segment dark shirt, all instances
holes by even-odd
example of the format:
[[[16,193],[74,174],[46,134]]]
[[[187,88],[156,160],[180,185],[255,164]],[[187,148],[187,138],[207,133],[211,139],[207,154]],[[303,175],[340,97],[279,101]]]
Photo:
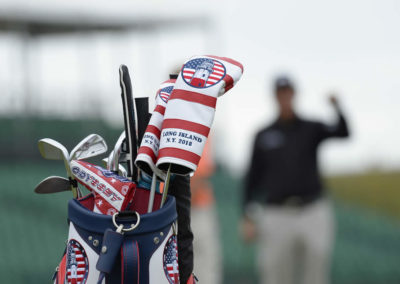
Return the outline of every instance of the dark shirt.
[[[315,200],[322,194],[322,185],[318,170],[317,159],[317,149],[321,142],[330,137],[347,137],[349,134],[347,124],[344,117],[337,108],[339,120],[335,125],[327,125],[319,122],[309,121],[296,117],[292,120],[288,121],[277,120],[269,126],[262,130],[256,135],[250,167],[245,180],[245,187],[244,202],[245,206],[251,202],[255,202],[273,204],[284,204],[289,199],[295,197],[305,201],[305,202]]]

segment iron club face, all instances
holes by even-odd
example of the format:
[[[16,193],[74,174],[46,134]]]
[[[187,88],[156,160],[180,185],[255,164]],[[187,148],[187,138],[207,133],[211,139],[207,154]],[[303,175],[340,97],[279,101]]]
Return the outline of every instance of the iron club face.
[[[51,160],[69,160],[69,155],[67,149],[60,143],[50,138],[45,138],[40,140],[39,139],[38,146],[39,150],[43,158]]]
[[[68,152],[66,148],[60,143],[52,139],[48,138],[43,139],[39,140],[38,145],[39,150],[41,154],[45,159],[56,160],[63,160],[67,173],[68,178],[72,180],[73,178],[72,172],[69,163],[70,161]],[[78,188],[72,184],[70,184],[73,193],[73,197],[76,198],[82,196]]]
[[[70,181],[67,179],[62,177],[56,176],[50,176],[41,181],[35,188],[34,191],[39,194],[45,194],[61,192],[66,191],[70,191],[71,189]]]
[[[84,159],[100,155],[106,152],[107,150],[107,145],[105,141],[100,135],[96,134],[91,134],[86,137],[74,147],[70,154],[70,161],[73,160],[77,160]]]

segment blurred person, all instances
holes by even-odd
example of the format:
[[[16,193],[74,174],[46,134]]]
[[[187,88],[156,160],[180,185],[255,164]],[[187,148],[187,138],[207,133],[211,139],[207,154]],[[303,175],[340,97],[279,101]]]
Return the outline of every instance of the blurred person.
[[[192,212],[191,219],[192,229],[195,237],[193,242],[194,254],[194,270],[199,279],[200,283],[215,284],[222,283],[221,248],[220,249],[218,218],[216,210],[213,189],[210,179],[213,174],[215,169],[211,149],[211,142],[209,138],[206,143],[204,151],[197,170],[195,174],[191,179],[192,205]]]
[[[256,135],[249,169],[245,180],[244,197],[244,216],[241,223],[241,233],[245,241],[257,240],[260,246],[258,260],[261,282],[265,284],[292,284],[296,283],[311,284],[329,284],[330,260],[334,236],[334,221],[332,207],[325,194],[318,170],[317,159],[317,149],[321,142],[332,137],[344,138],[349,136],[347,124],[336,96],[330,96],[329,100],[336,112],[338,119],[337,123],[329,125],[316,121],[309,121],[304,119],[297,114],[294,106],[295,86],[288,77],[282,76],[275,81],[275,92],[279,113],[277,119]]]

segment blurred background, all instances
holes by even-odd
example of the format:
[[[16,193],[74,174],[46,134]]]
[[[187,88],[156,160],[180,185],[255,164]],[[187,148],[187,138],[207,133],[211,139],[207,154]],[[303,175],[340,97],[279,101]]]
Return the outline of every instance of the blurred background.
[[[212,54],[234,58],[244,65],[244,75],[236,87],[225,96],[219,99],[213,129],[213,147],[215,171],[211,179],[216,201],[222,264],[222,283],[257,283],[254,245],[244,245],[238,235],[238,221],[241,215],[242,179],[248,164],[254,134],[277,114],[272,92],[273,80],[277,74],[288,74],[295,79],[298,91],[297,107],[307,118],[331,121],[334,116],[327,97],[332,92],[337,94],[348,118],[352,135],[348,141],[328,141],[320,149],[320,163],[326,186],[334,200],[337,228],[331,275],[332,283],[400,283],[400,136],[399,131],[400,79],[400,2],[393,0],[369,1],[352,1],[338,0],[327,3],[315,0],[296,1],[292,0],[274,1],[239,0],[203,1],[199,2],[159,0],[133,1],[0,0],[0,244],[0,272],[4,283],[48,283],[64,249],[67,233],[66,206],[70,193],[41,196],[34,194],[33,189],[43,178],[52,175],[65,176],[62,161],[44,161],[39,154],[36,141],[47,136],[61,142],[69,150],[90,133],[101,134],[112,148],[123,128],[123,118],[118,77],[118,66],[125,63],[130,69],[135,96],[154,96],[159,84],[190,57],[197,54]]]

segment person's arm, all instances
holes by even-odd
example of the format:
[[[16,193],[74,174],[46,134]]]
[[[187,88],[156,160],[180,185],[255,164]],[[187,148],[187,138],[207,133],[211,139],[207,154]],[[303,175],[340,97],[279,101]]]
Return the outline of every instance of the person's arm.
[[[259,207],[256,197],[257,197],[257,192],[260,186],[259,184],[260,176],[259,176],[262,172],[262,161],[258,144],[258,134],[254,143],[253,150],[250,162],[250,166],[244,181],[243,204],[243,216],[240,222],[239,227],[239,231],[243,240],[246,242],[251,242],[256,238],[257,232],[254,220],[254,212],[257,207]]]
[[[257,135],[253,145],[253,149],[251,157],[250,164],[249,168],[244,180],[243,208],[246,213],[246,208],[252,203],[257,200],[257,191],[259,188],[260,175],[262,172],[262,158],[260,154],[260,151],[258,139],[259,135]]]
[[[333,95],[329,96],[329,100],[331,104],[335,110],[337,114],[337,121],[335,124],[331,125],[324,124],[322,123],[318,123],[318,140],[319,142],[323,140],[328,138],[335,137],[344,138],[349,136],[349,131],[346,119],[340,107],[337,97]]]

